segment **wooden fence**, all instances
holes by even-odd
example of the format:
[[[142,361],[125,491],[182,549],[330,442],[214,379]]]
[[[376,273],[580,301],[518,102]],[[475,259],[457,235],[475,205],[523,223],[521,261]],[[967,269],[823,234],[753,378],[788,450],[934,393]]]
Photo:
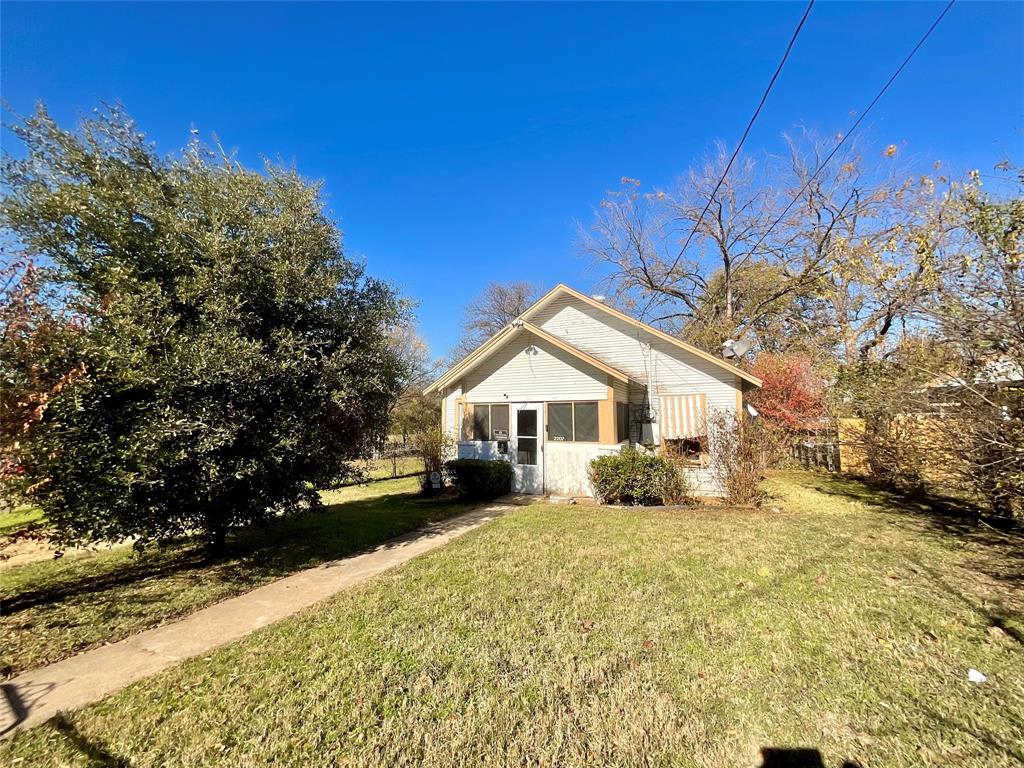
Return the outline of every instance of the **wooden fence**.
[[[791,458],[798,464],[806,469],[824,469],[830,472],[839,472],[841,468],[840,446],[838,436],[835,432],[827,432],[811,435],[804,435],[797,439],[791,446]]]

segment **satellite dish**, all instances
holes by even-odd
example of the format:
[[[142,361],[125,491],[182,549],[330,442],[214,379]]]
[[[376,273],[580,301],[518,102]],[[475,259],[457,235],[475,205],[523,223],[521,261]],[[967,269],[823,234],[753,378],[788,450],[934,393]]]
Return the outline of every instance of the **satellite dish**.
[[[725,359],[740,359],[745,353],[749,351],[752,345],[752,341],[748,339],[734,340],[726,340],[722,345],[722,354]]]

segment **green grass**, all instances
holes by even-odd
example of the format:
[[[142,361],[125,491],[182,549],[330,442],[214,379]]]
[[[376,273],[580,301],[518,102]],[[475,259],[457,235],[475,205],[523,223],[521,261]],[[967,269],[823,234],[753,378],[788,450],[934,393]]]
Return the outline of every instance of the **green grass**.
[[[815,748],[829,767],[850,759],[866,766],[1010,766],[1024,761],[1024,674],[1020,542],[995,532],[942,526],[854,483],[792,472],[769,483],[777,512],[630,510],[536,505],[521,509],[295,618],[130,687],[105,701],[0,744],[0,764],[75,766],[129,763],[140,766],[268,765],[754,766],[763,747]],[[966,681],[970,666],[990,676],[983,686]]]
[[[16,508],[10,512],[0,513],[0,536],[8,536],[35,523],[42,522],[43,518],[42,511],[37,507],[24,505]]]
[[[418,479],[410,478],[324,492],[325,510],[240,531],[229,539],[230,557],[215,563],[208,562],[201,547],[191,542],[139,557],[126,545],[0,569],[0,677],[57,660],[89,647],[115,640],[247,590],[280,576],[358,551],[430,522],[466,510],[465,506],[417,499]]]
[[[424,472],[424,466],[422,458],[415,456],[399,456],[394,462],[389,458],[373,459],[357,465],[366,473],[366,477],[371,480],[378,480],[411,475]]]

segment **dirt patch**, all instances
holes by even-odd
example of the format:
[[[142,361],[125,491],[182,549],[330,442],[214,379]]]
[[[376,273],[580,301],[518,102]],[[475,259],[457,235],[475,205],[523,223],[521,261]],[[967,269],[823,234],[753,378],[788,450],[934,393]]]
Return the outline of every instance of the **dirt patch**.
[[[92,551],[87,548],[59,548],[50,540],[42,526],[34,526],[21,530],[10,536],[0,537],[0,570],[8,568],[61,557],[71,557]]]

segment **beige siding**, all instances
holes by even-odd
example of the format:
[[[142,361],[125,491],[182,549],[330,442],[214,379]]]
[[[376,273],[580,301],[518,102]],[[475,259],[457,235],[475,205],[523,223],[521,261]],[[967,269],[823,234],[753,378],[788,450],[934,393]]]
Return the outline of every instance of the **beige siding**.
[[[539,401],[565,400],[604,400],[607,396],[607,377],[604,372],[557,347],[524,332],[463,377],[463,384],[468,402]]]

